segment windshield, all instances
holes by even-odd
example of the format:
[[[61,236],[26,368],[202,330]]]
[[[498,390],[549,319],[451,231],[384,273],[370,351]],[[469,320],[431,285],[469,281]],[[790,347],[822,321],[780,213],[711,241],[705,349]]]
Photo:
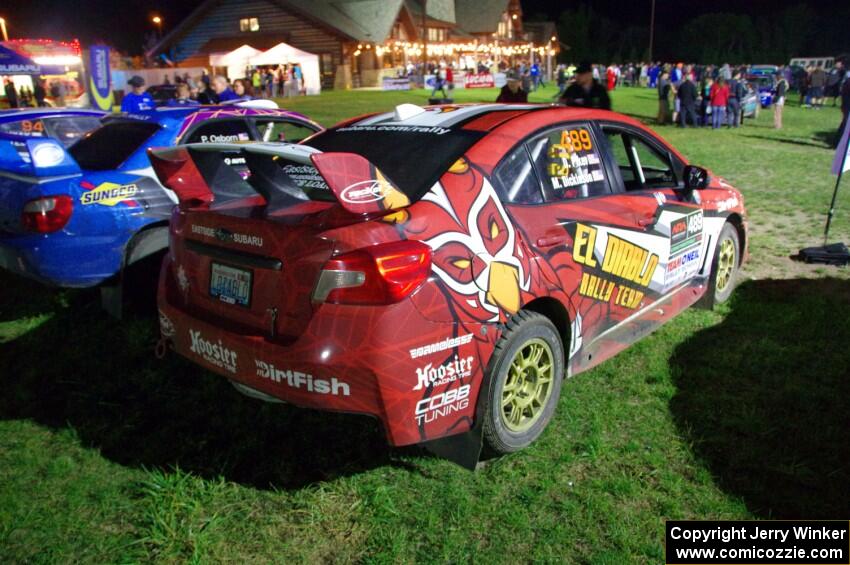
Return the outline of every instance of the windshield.
[[[325,131],[307,140],[305,144],[325,152],[349,152],[361,155],[371,162],[414,202],[423,196],[448,168],[476,142],[483,137],[484,132],[458,129],[437,133],[417,131],[380,131],[371,126],[359,126],[355,125]]]
[[[116,169],[146,142],[160,127],[155,123],[131,120],[116,120],[105,124],[78,141],[67,150],[83,170],[99,171]]]

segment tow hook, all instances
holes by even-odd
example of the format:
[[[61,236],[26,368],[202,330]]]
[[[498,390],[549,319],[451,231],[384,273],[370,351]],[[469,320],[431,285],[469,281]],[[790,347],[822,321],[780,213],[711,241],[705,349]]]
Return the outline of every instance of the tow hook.
[[[170,347],[170,341],[166,339],[161,337],[157,342],[155,346],[154,353],[156,358],[160,360],[164,359]]]

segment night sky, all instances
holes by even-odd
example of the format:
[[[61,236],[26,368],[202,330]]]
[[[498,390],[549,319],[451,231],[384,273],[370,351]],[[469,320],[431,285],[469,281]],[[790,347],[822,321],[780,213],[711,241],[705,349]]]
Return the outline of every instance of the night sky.
[[[85,44],[102,41],[124,51],[139,53],[146,33],[151,33],[155,29],[150,20],[154,14],[160,14],[164,20],[165,33],[198,6],[199,0],[154,0],[145,3],[123,0],[4,0],[0,5],[0,16],[6,17],[11,37],[50,38],[66,40],[78,38]],[[675,28],[694,16],[710,12],[742,13],[754,16],[800,3],[800,0],[712,0],[705,2],[690,0],[656,0],[656,23],[659,34]],[[626,18],[631,24],[648,26],[651,0],[593,0],[588,2],[595,11],[614,19]],[[556,20],[561,10],[577,6],[579,2],[552,0],[522,0],[525,15],[542,14]],[[827,15],[848,0],[820,0],[805,2],[821,15]]]

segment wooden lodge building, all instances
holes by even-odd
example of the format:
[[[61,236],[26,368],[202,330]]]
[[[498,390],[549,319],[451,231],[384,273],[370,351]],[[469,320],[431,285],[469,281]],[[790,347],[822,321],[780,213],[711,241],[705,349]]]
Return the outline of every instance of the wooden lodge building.
[[[186,19],[165,35],[149,54],[155,56],[162,54],[181,67],[208,67],[210,54],[229,52],[245,44],[263,51],[283,42],[319,56],[322,88],[346,88],[379,85],[382,75],[391,74],[409,62],[421,62],[424,50],[429,61],[459,62],[461,56],[468,63],[474,59],[511,60],[516,57],[529,59],[531,50],[539,62],[547,54],[550,58],[558,48],[553,23],[542,27],[540,23],[529,26],[534,32],[525,33],[519,0],[338,0],[205,0]]]

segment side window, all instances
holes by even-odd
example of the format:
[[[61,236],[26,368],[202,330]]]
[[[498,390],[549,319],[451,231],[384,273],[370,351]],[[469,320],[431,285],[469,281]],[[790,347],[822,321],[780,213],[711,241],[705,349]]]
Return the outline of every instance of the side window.
[[[611,153],[619,170],[626,190],[633,190],[641,188],[630,159],[630,153],[628,137],[620,131],[608,129],[604,129],[605,136],[611,150]]]
[[[250,131],[246,122],[240,118],[235,120],[216,120],[203,123],[194,130],[191,135],[184,139],[183,143],[230,143],[247,142],[251,140]]]
[[[260,136],[260,140],[264,142],[275,142],[298,143],[313,134],[315,130],[304,125],[287,121],[279,120],[262,120],[258,119],[255,123]]]
[[[637,134],[617,128],[605,127],[603,131],[607,142],[621,174],[625,190],[630,191],[645,189],[672,188],[677,187],[677,175],[669,156],[659,151],[647,141]]]
[[[522,204],[538,204],[544,202],[543,192],[535,174],[524,143],[512,151],[496,168],[494,174],[494,187],[501,201],[505,203]]]
[[[599,151],[589,127],[583,124],[569,124],[549,131],[530,140],[527,145],[538,176],[543,186],[545,200],[550,201],[558,201],[606,195],[610,193]]]
[[[668,156],[662,154],[638,136],[631,136],[632,147],[638,169],[637,171],[645,188],[668,188],[676,186],[676,176]]]
[[[0,124],[0,131],[11,134],[36,137],[41,137],[45,135],[44,128],[44,124],[41,120],[38,119],[34,120],[22,120],[22,121]]]

